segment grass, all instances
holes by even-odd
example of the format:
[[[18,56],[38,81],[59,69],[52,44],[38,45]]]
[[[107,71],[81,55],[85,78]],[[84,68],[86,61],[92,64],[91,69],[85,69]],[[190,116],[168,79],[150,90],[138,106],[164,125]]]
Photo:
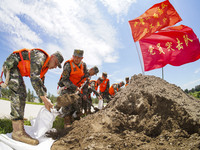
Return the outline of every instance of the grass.
[[[0,134],[4,134],[12,132],[12,123],[10,119],[4,118],[2,119],[0,119]]]
[[[2,134],[11,133],[13,128],[12,127],[12,123],[11,119],[7,118],[4,118],[0,119],[0,134]],[[53,124],[53,128],[60,129],[64,128],[64,119],[62,118],[56,117],[56,118]],[[29,120],[24,120],[24,125],[32,126],[31,125],[31,124]]]

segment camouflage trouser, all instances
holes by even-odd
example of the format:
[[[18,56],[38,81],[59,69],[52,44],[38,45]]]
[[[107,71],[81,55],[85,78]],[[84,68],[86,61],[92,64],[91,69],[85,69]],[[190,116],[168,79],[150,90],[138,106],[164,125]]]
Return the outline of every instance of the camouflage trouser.
[[[81,101],[75,101],[73,104],[63,107],[63,112],[65,115],[63,116],[69,116],[70,114],[70,116],[76,111],[78,113],[80,113],[81,109]],[[68,94],[72,94],[76,92],[69,89],[64,89],[66,90],[62,90],[61,95],[61,96],[67,93]]]
[[[109,103],[111,99],[110,96],[110,94],[108,93],[102,92],[104,93],[101,93],[102,95],[103,100],[104,98],[104,102]]]
[[[87,101],[83,99],[83,96],[82,96],[82,109],[84,109],[85,114],[86,112],[90,112],[91,109],[92,100],[90,96],[87,96],[87,100],[90,102],[89,104]],[[90,104],[91,103],[91,104]]]
[[[24,111],[26,98],[27,96],[26,89],[23,78],[20,73],[18,68],[16,67],[15,67],[10,70],[10,79],[8,83],[8,86],[11,91],[10,99],[11,101],[11,114],[10,112],[11,118],[12,120],[16,120],[23,119],[24,115]],[[5,75],[5,72],[4,73]]]

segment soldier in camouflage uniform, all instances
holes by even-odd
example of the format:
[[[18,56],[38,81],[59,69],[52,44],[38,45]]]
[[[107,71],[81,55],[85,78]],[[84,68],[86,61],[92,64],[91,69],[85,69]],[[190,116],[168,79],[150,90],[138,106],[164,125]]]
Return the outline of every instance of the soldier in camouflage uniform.
[[[88,74],[83,75],[80,81],[81,83],[81,80],[84,80],[84,82],[81,86],[81,91],[77,93],[70,92],[66,93],[64,92],[66,88],[64,86],[58,90],[61,91],[61,96],[60,94],[57,98],[57,103],[55,107],[58,110],[60,110],[61,107],[61,111],[62,113],[58,116],[62,117],[67,116],[69,114],[69,110],[68,110],[70,106],[74,106],[74,112],[77,108],[76,112],[78,109],[80,113],[77,114],[80,115],[76,117],[76,119],[80,118],[80,117],[83,108],[84,109],[86,105],[87,108],[88,102],[88,95],[89,97],[88,91],[89,89],[87,88],[89,83],[90,78],[95,74],[97,74],[99,71],[97,67],[95,66],[88,70]],[[83,93],[87,93],[87,99],[83,99]]]
[[[90,84],[88,88],[88,94],[89,94],[88,98],[90,102],[91,103],[92,103],[91,93],[93,92],[96,96],[97,97],[99,98],[97,99],[102,99],[101,95],[97,92],[98,86],[103,82],[103,78],[101,77],[100,77],[96,80],[90,80],[89,84],[90,82]],[[87,104],[86,114],[91,113],[91,104],[88,103]]]
[[[95,67],[90,68],[88,72],[89,72],[89,78],[87,78],[87,81],[84,87],[88,88],[87,89],[87,99],[82,99],[82,109],[84,109],[84,111],[87,115],[87,112],[90,112],[90,110],[92,102],[91,95],[90,97],[91,92],[94,92],[95,94],[99,94],[98,93],[95,89],[91,88],[90,83],[91,83],[90,80],[91,76],[92,76],[98,73],[99,71],[98,67],[97,66],[93,66]]]
[[[112,85],[109,89],[109,93],[112,98],[116,95],[116,93],[120,91],[122,86],[124,85],[124,83],[122,80],[120,83],[116,83],[112,84]]]
[[[46,97],[47,93],[46,95],[47,90],[44,84],[44,76],[48,69],[52,69],[57,67],[61,68],[61,64],[63,61],[63,56],[59,53],[61,52],[56,52],[50,56],[43,50],[41,49],[20,49],[22,50],[15,51],[7,58],[3,65],[3,66],[5,77],[5,79],[8,74],[5,73],[9,72],[9,79],[7,84],[6,82],[6,85],[10,88],[11,92],[11,113],[13,130],[12,134],[12,138],[19,141],[30,144],[35,145],[36,145],[40,142],[37,140],[32,138],[25,132],[24,127],[24,123],[23,123],[25,103],[27,95],[25,86],[23,78],[23,76],[29,76],[33,87],[37,94],[43,101],[45,105],[46,109],[51,110],[49,109],[53,107],[53,105],[50,100]],[[5,82],[4,85],[5,86]]]
[[[126,87],[129,83],[129,77],[126,77],[125,79],[126,83],[125,85]]]
[[[104,100],[105,101],[108,103],[110,101],[109,92],[110,82],[108,78],[107,79],[107,74],[108,73],[104,72],[102,74],[103,81],[100,85],[100,93],[102,97]]]
[[[85,78],[86,76],[89,77],[89,73],[87,69],[86,63],[82,62],[84,50],[75,49],[74,52],[72,59],[66,61],[63,67],[63,71],[60,79],[58,83],[59,87],[63,88],[60,95],[62,96],[63,95],[67,93],[69,94],[73,94],[77,92],[77,91],[81,92],[79,88],[80,88],[83,83],[84,83],[86,79]],[[64,106],[63,113],[65,114],[64,119],[64,123],[65,123],[64,127],[66,128],[70,127],[73,120],[72,116],[74,112],[78,112],[76,113],[79,114],[81,113],[81,100],[77,100],[79,101],[74,101],[74,103],[65,107]],[[87,100],[87,86],[84,86],[82,89],[82,95],[83,99]]]

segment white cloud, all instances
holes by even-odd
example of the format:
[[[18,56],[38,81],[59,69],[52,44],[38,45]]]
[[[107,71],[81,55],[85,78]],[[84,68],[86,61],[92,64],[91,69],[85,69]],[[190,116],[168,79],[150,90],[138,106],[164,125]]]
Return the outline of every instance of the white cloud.
[[[11,12],[10,12],[6,10],[0,10],[0,31],[2,32],[6,32],[17,38],[24,40],[31,43],[35,43],[37,44],[41,43],[42,40],[37,36],[35,32],[31,31],[31,30],[27,25],[22,23],[18,17]]]
[[[125,15],[127,14],[129,9],[132,4],[132,3],[136,3],[137,0],[101,0],[101,1],[104,5],[104,6],[108,8],[108,11],[112,14],[116,14],[118,19],[118,22],[121,15]]]
[[[27,48],[31,48],[31,46],[45,49],[47,52],[52,53],[56,50],[60,50],[63,54],[66,60],[72,57],[73,49],[77,49],[76,48],[85,50],[84,57],[84,61],[90,65],[100,65],[104,62],[110,63],[117,62],[119,56],[116,50],[120,44],[117,38],[117,33],[115,27],[112,26],[110,22],[103,18],[107,18],[101,14],[102,11],[98,7],[96,1],[87,0],[81,1],[62,0],[34,1],[29,1],[27,2],[19,0],[12,1],[12,0],[0,1],[0,31],[9,33],[18,47],[22,47],[30,46]],[[119,13],[125,13],[122,11],[114,10]],[[13,49],[16,48],[15,44],[13,42]],[[124,2],[128,5],[129,2]]]

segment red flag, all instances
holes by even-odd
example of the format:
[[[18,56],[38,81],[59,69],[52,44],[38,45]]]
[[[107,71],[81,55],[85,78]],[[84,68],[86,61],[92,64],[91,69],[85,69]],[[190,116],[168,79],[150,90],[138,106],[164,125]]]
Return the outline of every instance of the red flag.
[[[145,71],[153,70],[154,69],[163,67],[167,64],[170,64],[174,66],[178,66],[191,62],[198,60],[200,57],[200,45],[199,41],[197,37],[191,28],[188,27],[183,25],[178,26],[174,27],[169,27],[159,31],[158,33],[154,33],[150,36],[139,41],[142,53],[144,64]]]
[[[182,20],[181,18],[174,8],[168,0],[165,1],[160,3],[158,3],[154,5],[145,12],[145,13],[133,20],[130,20],[129,23],[132,31],[132,35],[135,42],[145,37],[149,36],[153,33],[165,27],[170,26],[171,26]]]

